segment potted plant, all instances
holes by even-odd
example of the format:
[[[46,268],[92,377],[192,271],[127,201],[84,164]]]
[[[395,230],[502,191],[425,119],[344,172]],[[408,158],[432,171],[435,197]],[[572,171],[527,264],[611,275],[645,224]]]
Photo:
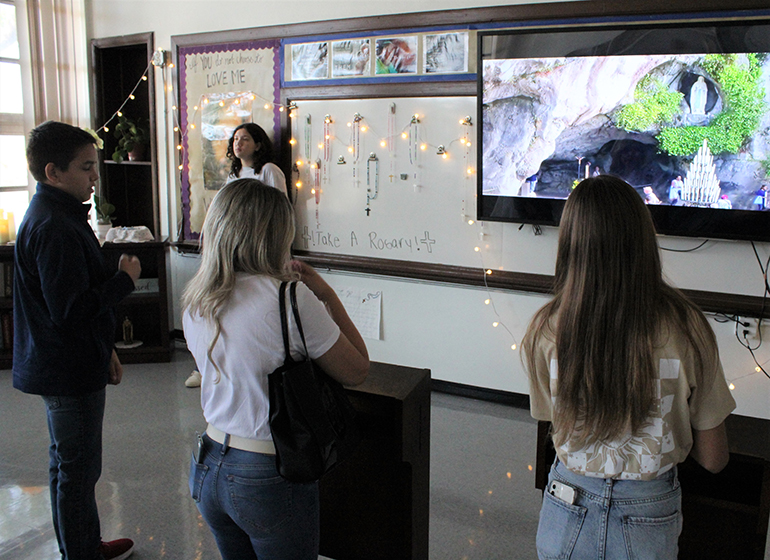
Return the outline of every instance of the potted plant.
[[[118,123],[115,127],[114,134],[118,140],[118,144],[115,149],[112,158],[115,162],[120,163],[127,159],[131,161],[139,161],[143,155],[144,148],[149,138],[149,134],[146,128],[140,122],[132,120],[124,116],[120,116]]]
[[[112,215],[115,211],[115,206],[107,201],[102,197],[94,194],[94,206],[97,216],[97,235],[100,240],[104,240],[108,231],[112,226]]]

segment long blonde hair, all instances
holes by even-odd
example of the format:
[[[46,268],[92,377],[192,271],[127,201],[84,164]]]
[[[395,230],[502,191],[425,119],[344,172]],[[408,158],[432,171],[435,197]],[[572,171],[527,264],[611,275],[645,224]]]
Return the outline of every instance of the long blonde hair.
[[[185,288],[181,301],[182,310],[201,317],[214,327],[214,334],[208,348],[208,356],[217,371],[215,382],[219,382],[220,370],[212,358],[212,351],[221,333],[221,313],[235,286],[236,273],[241,272],[256,275],[267,275],[282,281],[295,279],[297,275],[290,270],[290,251],[295,232],[293,208],[287,198],[282,192],[255,179],[240,179],[227,184],[216,194],[209,208],[203,225],[201,237],[201,263],[197,272]]]
[[[530,376],[535,375],[536,348],[541,337],[548,336],[555,340],[558,365],[558,378],[554,411],[554,443],[561,445],[568,440],[578,445],[595,440],[611,440],[629,431],[634,434],[648,418],[656,398],[657,367],[653,359],[654,346],[667,328],[677,329],[685,335],[693,351],[700,375],[708,358],[705,350],[715,346],[715,338],[702,313],[682,294],[664,281],[654,226],[649,212],[638,193],[621,179],[608,175],[583,180],[568,198],[560,225],[553,300],[538,311],[530,324],[522,344],[526,366]]]

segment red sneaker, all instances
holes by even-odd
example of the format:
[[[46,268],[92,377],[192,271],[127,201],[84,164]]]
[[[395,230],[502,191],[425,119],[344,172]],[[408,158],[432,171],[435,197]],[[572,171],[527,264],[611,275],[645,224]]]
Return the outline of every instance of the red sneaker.
[[[123,538],[107,542],[102,542],[99,548],[99,551],[105,560],[124,560],[130,556],[133,552],[134,544],[132,540],[125,538]]]

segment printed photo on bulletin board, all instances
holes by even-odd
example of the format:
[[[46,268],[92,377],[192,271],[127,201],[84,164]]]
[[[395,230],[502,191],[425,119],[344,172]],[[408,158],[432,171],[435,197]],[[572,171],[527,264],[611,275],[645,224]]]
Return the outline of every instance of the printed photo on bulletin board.
[[[230,166],[226,153],[229,140],[237,126],[246,122],[254,122],[264,129],[276,147],[280,145],[280,40],[271,40],[198,47],[186,47],[179,50],[180,127],[182,131],[182,170],[181,191],[184,239],[198,239],[208,206],[215,194],[226,181]]]
[[[424,74],[437,73],[463,73],[468,72],[468,58],[469,52],[467,32],[456,32],[454,33],[429,34],[423,35],[423,70]]]
[[[332,44],[332,78],[354,76],[366,76],[370,75],[371,69],[370,41],[367,37],[363,39],[352,39],[341,41],[334,41]]]
[[[323,42],[306,43],[291,45],[291,80],[297,80],[324,79],[328,77],[328,55],[329,43]]]
[[[397,74],[416,74],[418,69],[417,56],[418,43],[417,36],[404,36],[400,37],[378,38],[375,40],[376,50],[376,75],[399,73]]]

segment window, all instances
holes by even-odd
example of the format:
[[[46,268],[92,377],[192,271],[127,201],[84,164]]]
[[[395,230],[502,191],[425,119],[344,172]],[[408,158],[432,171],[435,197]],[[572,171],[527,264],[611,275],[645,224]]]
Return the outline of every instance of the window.
[[[25,151],[24,110],[22,76],[16,7],[13,0],[0,0],[0,82],[2,86],[0,90],[0,209],[5,215],[0,218],[13,219],[17,228],[26,210],[29,202],[29,190]]]

